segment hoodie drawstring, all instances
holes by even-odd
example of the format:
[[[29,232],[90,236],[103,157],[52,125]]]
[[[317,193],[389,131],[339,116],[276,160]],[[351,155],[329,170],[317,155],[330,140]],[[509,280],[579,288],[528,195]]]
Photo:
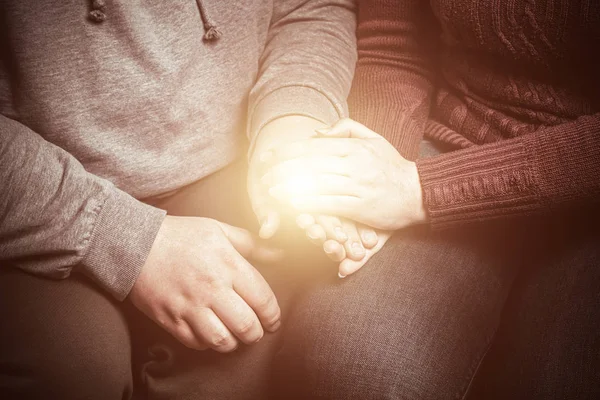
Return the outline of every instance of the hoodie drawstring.
[[[205,33],[202,40],[209,41],[213,41],[217,40],[221,37],[221,33],[213,22],[202,1],[203,0],[196,0],[200,15],[204,28]]]
[[[219,39],[222,35],[210,16],[202,0],[196,0],[200,15],[204,28],[205,33],[203,36],[203,40],[208,41],[214,41]],[[107,19],[106,10],[106,4],[105,0],[91,0],[91,9],[88,16],[90,20],[97,23],[101,23]]]
[[[104,21],[107,17],[105,13],[106,7],[105,0],[92,0],[91,9],[89,13],[89,19],[96,23],[100,23]]]

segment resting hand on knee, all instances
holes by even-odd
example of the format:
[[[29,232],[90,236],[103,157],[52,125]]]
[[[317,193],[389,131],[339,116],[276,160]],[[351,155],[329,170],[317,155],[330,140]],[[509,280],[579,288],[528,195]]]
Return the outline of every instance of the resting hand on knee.
[[[280,308],[273,292],[262,276],[246,259],[251,259],[262,262],[273,262],[281,259],[281,251],[261,244],[260,240],[245,230],[205,218],[168,216],[163,223],[146,262],[130,294],[133,304],[188,347],[200,350],[210,348],[220,352],[234,351],[238,344],[238,340],[250,345],[261,339],[265,330],[273,332],[278,329],[280,322]]]

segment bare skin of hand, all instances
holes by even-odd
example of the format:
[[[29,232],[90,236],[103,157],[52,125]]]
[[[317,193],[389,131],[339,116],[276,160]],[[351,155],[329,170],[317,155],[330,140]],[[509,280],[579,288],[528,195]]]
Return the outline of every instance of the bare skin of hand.
[[[300,116],[285,116],[272,121],[263,127],[257,136],[253,151],[249,158],[248,191],[253,210],[261,226],[259,236],[265,239],[271,238],[279,228],[280,222],[280,215],[275,201],[268,193],[268,189],[261,182],[261,178],[264,173],[262,158],[264,154],[268,154],[272,149],[279,145],[306,139],[317,136],[315,130],[327,126],[323,123],[310,117]]]
[[[209,218],[167,216],[159,231],[147,260],[130,294],[133,304],[187,347],[200,350],[210,348],[220,352],[229,352],[235,350],[240,342],[247,344],[255,343],[263,337],[264,331],[273,332],[279,328],[281,316],[280,309],[274,294],[262,276],[247,260],[253,260],[265,263],[280,261],[283,255],[281,250],[268,247],[246,230],[228,225]]]
[[[325,128],[325,124],[312,118],[301,116],[286,116],[275,120],[263,127],[258,136],[249,162],[248,191],[254,211],[261,225],[260,236],[266,239],[272,237],[280,226],[280,216],[277,210],[277,203],[268,193],[268,188],[260,179],[265,172],[264,155],[268,155],[277,146],[303,140],[317,136],[315,130]],[[376,231],[364,225],[357,225],[351,220],[342,221],[336,216],[301,214],[297,220],[299,227],[304,229],[309,240],[317,245],[322,246],[329,258],[336,262],[340,262],[340,275],[348,274],[360,268],[370,257],[373,253],[372,249],[379,244]]]
[[[423,201],[420,181],[415,163],[404,159],[387,140],[359,123],[346,119],[339,122],[331,128],[320,131],[322,138],[313,138],[277,146],[264,161],[273,166],[262,179],[271,184],[270,194],[281,201],[289,203],[301,213],[318,213],[337,216],[353,220],[380,230],[393,231],[411,225],[426,222],[427,216]],[[290,198],[287,182],[298,180],[298,173],[309,177],[313,185],[301,194]]]
[[[320,215],[300,214],[296,220],[299,227],[305,231],[310,241],[317,245],[322,246],[325,252],[331,260],[339,263],[338,276],[343,278],[357,271],[364,266],[369,259],[380,250],[392,234],[384,231],[377,231],[367,226],[342,218]]]

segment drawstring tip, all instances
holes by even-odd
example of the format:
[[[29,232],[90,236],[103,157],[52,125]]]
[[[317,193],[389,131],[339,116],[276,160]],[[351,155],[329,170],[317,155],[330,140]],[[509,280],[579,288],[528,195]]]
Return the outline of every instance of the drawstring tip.
[[[212,26],[210,26],[208,30],[207,29],[203,37],[203,40],[208,41],[213,41],[218,39],[221,37],[221,33],[216,27]]]
[[[106,20],[107,17],[105,13],[99,10],[93,10],[89,12],[89,17],[93,22],[100,23]]]
[[[107,17],[105,13],[106,9],[106,7],[105,0],[92,0],[92,9],[89,14],[89,17],[93,22],[100,23],[106,20]]]

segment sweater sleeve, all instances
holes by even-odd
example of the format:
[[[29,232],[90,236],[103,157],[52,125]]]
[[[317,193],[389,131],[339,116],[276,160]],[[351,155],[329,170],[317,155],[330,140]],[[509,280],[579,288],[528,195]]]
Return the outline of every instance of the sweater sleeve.
[[[429,107],[432,90],[432,73],[433,55],[439,35],[439,30],[431,12],[429,2],[417,0],[360,0],[358,6],[358,59],[354,81],[348,101],[351,117],[385,137],[405,158],[413,160],[418,156],[420,142],[423,136],[424,126],[429,113]]]
[[[471,222],[511,216],[518,216],[591,204],[600,201],[600,114],[578,118],[574,121],[542,129],[524,136],[495,143],[473,147],[416,161],[422,185],[425,203],[433,226],[439,229]]]
[[[66,151],[50,143],[23,125],[0,115],[0,180],[2,187],[0,194],[0,260],[33,274],[58,279],[66,278],[75,270],[84,273],[119,300],[124,299],[135,282],[149,252],[164,217],[164,212],[138,201],[105,180],[86,172],[81,164]]]
[[[249,138],[252,144],[258,132],[270,121],[286,115],[300,115],[314,118],[326,124],[332,124],[342,117],[347,116],[346,100],[350,87],[356,60],[355,17],[353,0],[295,0],[274,2],[273,14],[265,48],[262,55],[258,79],[250,94],[248,132]]]

